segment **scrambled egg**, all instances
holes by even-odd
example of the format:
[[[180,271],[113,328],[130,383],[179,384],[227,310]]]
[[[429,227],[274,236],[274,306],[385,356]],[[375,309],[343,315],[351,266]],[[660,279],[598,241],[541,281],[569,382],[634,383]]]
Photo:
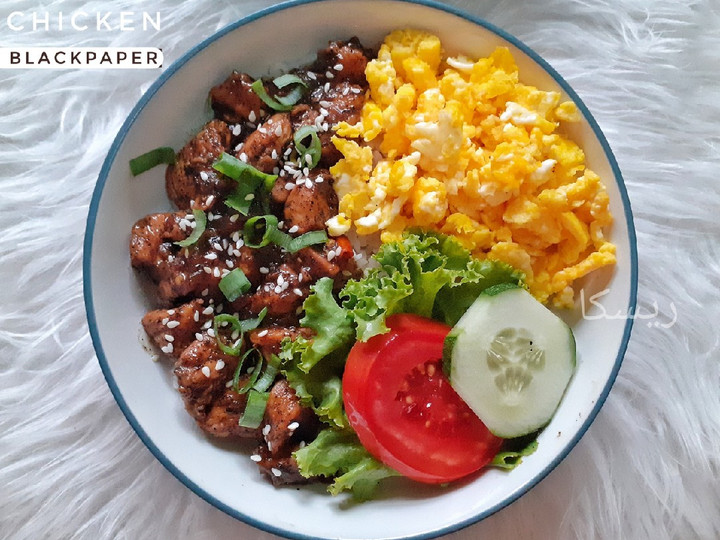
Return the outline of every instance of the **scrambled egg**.
[[[358,124],[339,123],[333,142],[344,157],[331,169],[340,201],[339,214],[328,222],[330,234],[345,234],[353,225],[359,235],[380,233],[382,242],[397,240],[406,228],[421,227],[453,235],[478,257],[504,261],[525,272],[530,291],[542,302],[552,301],[559,306],[570,306],[573,300],[572,282],[598,268],[615,263],[615,246],[604,238],[602,229],[612,223],[607,192],[599,177],[586,167],[583,149],[557,132],[560,123],[580,120],[579,112],[573,102],[560,102],[560,93],[542,91],[519,82],[518,69],[508,48],[497,48],[489,57],[473,60],[463,56],[444,58],[439,37],[417,30],[397,30],[387,36],[376,58],[365,68],[370,90]]]

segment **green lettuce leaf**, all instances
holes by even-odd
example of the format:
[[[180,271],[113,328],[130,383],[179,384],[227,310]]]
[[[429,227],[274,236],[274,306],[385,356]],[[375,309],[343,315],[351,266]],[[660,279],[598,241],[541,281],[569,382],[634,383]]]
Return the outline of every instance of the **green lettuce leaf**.
[[[432,232],[411,232],[406,234],[401,242],[384,244],[374,256],[381,268],[371,269],[363,279],[350,281],[340,293],[344,308],[348,310],[356,326],[356,335],[359,340],[365,341],[374,335],[386,332],[385,318],[395,313],[411,313],[440,320],[452,327],[482,291],[491,286],[500,283],[522,284],[524,275],[503,262],[475,259],[455,238]]]
[[[355,329],[357,337],[360,341],[365,341],[374,335],[385,333],[388,329],[385,324],[385,317],[394,313],[400,312],[404,299],[412,293],[412,288],[408,280],[404,279],[398,273],[388,277],[382,270],[375,268],[368,271],[366,276],[359,280],[350,280],[340,294],[343,299],[343,306],[351,315],[356,327]]]
[[[281,370],[303,405],[312,409],[320,420],[332,426],[341,427],[346,427],[348,422],[344,412],[342,397],[342,373],[348,349],[342,349],[316,362],[312,368],[306,372],[300,367],[303,362],[303,358],[311,349],[313,341],[302,337],[298,337],[293,341],[287,338],[282,342],[279,356],[282,362]]]
[[[306,477],[319,476],[336,479],[327,489],[334,496],[348,489],[357,500],[365,500],[371,497],[379,481],[387,477],[400,476],[397,472],[384,465],[372,457],[362,445],[354,432],[350,429],[324,429],[314,441],[294,453],[301,474]]]
[[[505,443],[506,449],[497,453],[493,459],[489,464],[492,467],[496,467],[510,471],[522,463],[522,458],[528,456],[537,450],[537,435],[531,435],[532,439],[528,443],[526,437],[522,437],[522,442],[515,442],[521,439],[509,440]]]
[[[308,373],[319,360],[337,350],[347,348],[352,343],[355,333],[352,325],[352,321],[347,311],[338,305],[332,293],[333,283],[332,279],[326,277],[319,280],[311,289],[311,293],[303,304],[305,315],[300,321],[301,325],[315,331],[315,335],[306,349],[302,352],[298,366],[303,371]]]

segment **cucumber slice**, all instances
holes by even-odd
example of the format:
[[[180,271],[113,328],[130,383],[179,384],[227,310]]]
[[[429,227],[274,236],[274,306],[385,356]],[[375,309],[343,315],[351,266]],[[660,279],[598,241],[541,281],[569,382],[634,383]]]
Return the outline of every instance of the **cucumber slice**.
[[[522,288],[510,288],[489,294],[481,294],[458,322],[450,334],[453,338],[451,353],[450,382],[456,391],[485,424],[492,433],[503,438],[515,438],[533,432],[547,424],[557,408],[573,373],[576,360],[575,342],[571,329],[559,318]]]

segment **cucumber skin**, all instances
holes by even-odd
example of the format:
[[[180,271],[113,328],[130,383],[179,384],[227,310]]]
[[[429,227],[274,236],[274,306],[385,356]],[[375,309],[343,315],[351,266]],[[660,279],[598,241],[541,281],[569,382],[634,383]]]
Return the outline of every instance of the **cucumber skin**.
[[[568,379],[555,407],[545,423],[529,425],[526,429],[505,431],[497,426],[487,428],[494,434],[500,438],[510,439],[524,436],[542,429],[551,421],[568,388],[574,374],[577,363],[577,356],[576,341],[571,328],[548,309],[549,314],[556,318],[567,331],[569,357],[570,373]],[[460,327],[462,318],[447,336],[443,353],[443,368],[451,384],[465,400],[461,393],[462,391],[453,384],[452,368],[454,367],[456,346],[459,337],[467,333],[468,329]],[[486,302],[491,301],[489,297],[497,296],[507,291],[518,289],[528,292],[527,290],[514,284],[499,284],[488,289],[482,293],[476,302]],[[482,421],[487,424],[481,416]]]

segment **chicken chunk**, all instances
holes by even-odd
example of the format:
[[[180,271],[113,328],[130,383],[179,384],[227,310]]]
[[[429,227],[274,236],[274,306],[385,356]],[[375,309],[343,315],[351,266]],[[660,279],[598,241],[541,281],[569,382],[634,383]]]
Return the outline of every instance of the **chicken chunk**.
[[[313,411],[309,408],[302,406],[294,391],[285,379],[280,379],[275,382],[270,392],[265,412],[264,422],[267,427],[263,432],[266,444],[272,455],[280,455],[290,441],[312,440],[316,435],[319,427],[319,422]]]
[[[310,181],[301,184],[292,189],[287,196],[284,207],[284,221],[288,230],[301,234],[313,230],[325,230],[325,222],[338,213],[338,197],[332,186],[332,178],[326,169],[315,169],[308,177]]]
[[[272,116],[247,137],[244,142],[235,152],[236,157],[248,163],[264,173],[270,174],[279,164],[279,160],[282,155],[284,146],[293,138],[292,125],[288,113],[280,113]]]
[[[366,84],[365,69],[369,60],[372,56],[372,51],[363,47],[356,36],[346,42],[340,41],[331,41],[328,47],[319,51],[313,69],[320,73],[329,72],[333,74],[333,80],[345,81],[355,84]]]
[[[241,427],[237,424],[245,409],[247,395],[238,393],[225,385],[232,380],[238,361],[238,357],[225,354],[220,350],[214,338],[205,336],[200,340],[196,340],[185,349],[176,362],[174,370],[178,383],[178,389],[184,400],[186,408],[196,421],[200,428],[213,435],[223,437],[257,438],[261,435],[259,429]]]
[[[263,102],[252,89],[251,86],[254,81],[250,76],[244,73],[233,72],[226,80],[211,89],[210,94],[211,105],[216,117],[230,124],[234,124],[248,122],[255,123],[262,115]]]
[[[173,309],[159,309],[148,312],[142,319],[142,324],[147,334],[161,351],[177,359],[181,354],[191,343],[197,339],[196,335],[203,331],[203,325],[212,318],[212,308],[208,309],[206,301],[202,299],[196,299]]]
[[[248,308],[252,313],[259,313],[263,308],[267,308],[267,314],[269,318],[279,319],[289,315],[294,315],[301,306],[305,298],[309,295],[311,282],[307,279],[301,281],[296,271],[290,266],[284,263],[268,273],[266,279],[250,297]]]
[[[158,301],[167,307],[192,298],[205,297],[219,301],[224,300],[217,285],[224,274],[235,268],[240,268],[251,283],[257,284],[261,279],[253,250],[244,246],[231,245],[226,235],[220,235],[219,231],[239,226],[225,216],[210,222],[201,238],[192,246],[183,248],[174,243],[188,237],[192,229],[188,227],[193,215],[180,212],[147,216],[136,223],[131,232],[130,251],[132,265],[139,270],[144,271],[155,284]]]
[[[229,149],[231,143],[232,135],[226,123],[220,120],[212,120],[203,127],[200,132],[183,147],[177,156],[176,163],[169,165],[166,171],[166,190],[170,199],[180,209],[186,209],[195,208],[206,209],[210,208],[232,189],[234,182],[213,169],[212,165],[222,153]]]

